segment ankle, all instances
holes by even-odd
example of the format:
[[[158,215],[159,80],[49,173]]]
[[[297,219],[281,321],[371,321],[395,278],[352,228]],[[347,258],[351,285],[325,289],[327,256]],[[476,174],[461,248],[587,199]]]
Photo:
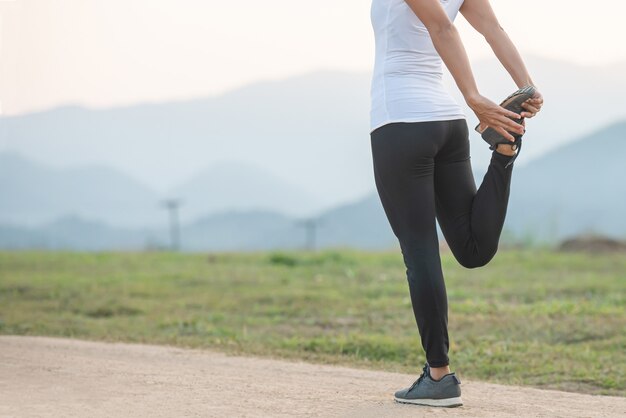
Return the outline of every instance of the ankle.
[[[517,149],[514,150],[512,145],[502,143],[497,145],[496,152],[508,156],[513,156],[517,153]]]
[[[451,371],[449,365],[448,366],[433,368],[435,367],[430,367],[430,373],[431,377],[435,380],[439,380],[444,376],[447,374],[451,373]]]

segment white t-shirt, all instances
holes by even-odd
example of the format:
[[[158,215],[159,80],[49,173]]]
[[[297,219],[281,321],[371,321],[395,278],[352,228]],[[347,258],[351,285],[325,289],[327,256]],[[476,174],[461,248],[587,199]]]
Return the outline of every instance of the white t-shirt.
[[[405,0],[372,0],[370,17],[375,37],[375,60],[371,85],[370,132],[389,122],[400,122],[446,120],[466,118],[463,109],[453,98],[443,84],[443,63],[433,44],[427,29],[410,7]],[[454,20],[464,0],[439,0],[451,20]]]

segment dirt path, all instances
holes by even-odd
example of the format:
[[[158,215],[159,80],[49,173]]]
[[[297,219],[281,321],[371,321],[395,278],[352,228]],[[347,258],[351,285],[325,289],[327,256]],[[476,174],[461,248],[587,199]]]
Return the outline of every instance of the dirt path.
[[[43,337],[0,336],[0,417],[188,417],[272,417],[276,416],[407,417],[437,416],[488,417],[595,417],[626,416],[626,398],[586,395],[483,383],[464,379],[461,375],[464,406],[455,409],[434,408],[394,403],[392,396],[394,391],[411,383],[417,376],[411,375],[252,357],[231,356],[208,350],[193,350],[164,346],[97,342]]]

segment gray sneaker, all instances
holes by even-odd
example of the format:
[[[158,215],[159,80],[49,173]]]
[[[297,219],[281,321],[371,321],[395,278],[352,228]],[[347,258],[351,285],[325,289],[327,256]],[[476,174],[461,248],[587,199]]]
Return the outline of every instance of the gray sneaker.
[[[439,380],[433,380],[430,374],[430,367],[426,361],[422,375],[409,387],[395,392],[394,397],[397,402],[423,405],[441,407],[454,407],[462,405],[460,383],[461,383],[454,372],[445,375]]]

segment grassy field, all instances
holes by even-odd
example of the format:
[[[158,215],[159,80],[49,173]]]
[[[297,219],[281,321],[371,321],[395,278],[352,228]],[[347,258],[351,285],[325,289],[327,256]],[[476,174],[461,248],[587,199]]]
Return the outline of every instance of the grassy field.
[[[0,252],[0,333],[73,337],[94,340],[164,343],[192,347],[211,347],[230,352],[245,353],[419,374],[425,359],[411,307],[404,266],[399,252],[328,251],[315,252],[278,252],[235,254]],[[626,396],[626,257],[622,255],[590,255],[527,249],[518,251],[501,250],[489,265],[475,270],[460,267],[449,252],[441,254],[449,299],[450,352],[451,366],[461,377],[496,382],[591,393]]]

